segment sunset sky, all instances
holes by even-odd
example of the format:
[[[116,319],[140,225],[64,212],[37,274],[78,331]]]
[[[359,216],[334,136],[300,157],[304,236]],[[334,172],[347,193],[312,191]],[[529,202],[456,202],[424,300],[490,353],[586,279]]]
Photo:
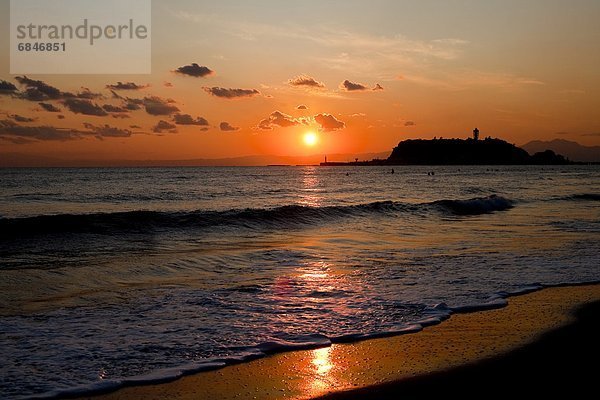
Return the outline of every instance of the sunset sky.
[[[378,152],[388,150],[406,138],[467,137],[475,126],[481,130],[481,135],[499,137],[520,145],[535,139],[568,139],[587,145],[600,145],[600,1],[541,1],[280,1],[153,1],[152,75],[30,75],[26,76],[9,74],[9,0],[0,0],[1,39],[0,44],[0,79],[15,85],[17,90],[0,90],[0,153],[47,156],[73,160],[218,158],[251,155],[295,155]],[[40,88],[41,82],[59,90],[50,99],[24,95],[26,88]],[[83,99],[67,99],[63,92],[82,93]],[[304,137],[307,132],[315,133],[311,141]]]

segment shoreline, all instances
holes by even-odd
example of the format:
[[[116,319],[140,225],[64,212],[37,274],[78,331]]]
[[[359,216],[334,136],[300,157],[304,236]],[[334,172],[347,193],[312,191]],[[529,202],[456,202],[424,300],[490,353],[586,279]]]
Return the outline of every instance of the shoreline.
[[[238,398],[276,399],[289,398],[302,399],[326,397],[337,398],[354,389],[367,391],[355,395],[366,396],[372,388],[391,390],[389,386],[418,377],[423,377],[490,359],[496,359],[532,342],[544,334],[566,325],[572,321],[572,311],[580,306],[600,299],[600,284],[595,282],[581,284],[546,286],[522,293],[504,294],[511,299],[506,308],[498,304],[490,309],[456,311],[451,318],[442,323],[426,327],[416,334],[408,334],[366,339],[349,343],[335,343],[328,347],[282,352],[216,369],[189,374],[175,380],[171,379],[165,383],[155,382],[140,382],[139,386],[127,385],[118,389],[78,398],[116,400],[140,398],[155,399],[191,399],[198,398],[215,399]]]
[[[444,397],[470,399],[490,398],[494,399],[521,398],[585,398],[596,389],[595,381],[597,377],[596,370],[588,365],[588,361],[595,361],[599,354],[597,342],[600,331],[597,322],[597,317],[600,313],[600,299],[576,307],[572,321],[567,324],[543,333],[537,339],[504,353],[449,369],[434,371],[425,374],[399,380],[344,391],[332,392],[314,399],[319,400],[373,399],[381,400],[404,398],[437,398]]]

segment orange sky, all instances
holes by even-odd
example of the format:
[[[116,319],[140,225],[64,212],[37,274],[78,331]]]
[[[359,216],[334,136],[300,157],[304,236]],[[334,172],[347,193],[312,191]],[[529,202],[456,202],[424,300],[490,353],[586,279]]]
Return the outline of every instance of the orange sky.
[[[494,1],[409,2],[393,1],[304,1],[299,4],[277,1],[241,2],[153,1],[152,75],[35,75],[28,81],[8,72],[8,0],[1,0],[0,80],[14,84],[18,91],[0,93],[0,152],[74,160],[221,158],[249,155],[293,155],[358,153],[387,151],[405,138],[467,137],[476,125],[484,136],[499,137],[520,145],[535,139],[550,140],[560,138],[588,145],[600,145],[600,27],[600,2]],[[23,90],[41,85],[38,80],[63,92],[79,93],[86,87],[95,95],[90,101],[93,108],[68,102],[62,94],[41,101],[24,98]],[[126,98],[137,99],[141,109],[118,113],[112,111],[127,104]],[[106,86],[132,82],[142,88],[115,91],[117,99]],[[197,69],[199,77],[174,71],[193,64],[210,69]],[[302,137],[311,130],[320,138],[314,146],[307,146]],[[39,103],[55,105],[60,112],[47,112]],[[209,92],[214,87],[234,90]]]

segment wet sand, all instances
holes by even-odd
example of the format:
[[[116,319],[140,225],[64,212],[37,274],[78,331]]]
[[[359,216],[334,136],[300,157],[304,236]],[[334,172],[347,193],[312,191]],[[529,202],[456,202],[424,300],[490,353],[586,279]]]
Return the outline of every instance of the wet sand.
[[[574,394],[595,383],[596,368],[590,371],[577,362],[585,358],[597,364],[598,346],[596,339],[600,336],[593,322],[599,315],[599,307],[600,295],[600,284],[552,288],[521,296],[510,298],[508,308],[456,315],[441,324],[426,328],[419,333],[347,344],[335,344],[328,348],[282,353],[249,362],[188,376],[169,383],[125,388],[111,393],[90,398],[111,400],[124,399],[305,399],[319,397],[334,399],[367,398],[429,398],[447,394],[465,397],[521,397],[527,393],[518,391],[516,384],[524,384],[531,394],[545,394],[550,397],[563,391]],[[587,304],[577,315],[575,310]]]

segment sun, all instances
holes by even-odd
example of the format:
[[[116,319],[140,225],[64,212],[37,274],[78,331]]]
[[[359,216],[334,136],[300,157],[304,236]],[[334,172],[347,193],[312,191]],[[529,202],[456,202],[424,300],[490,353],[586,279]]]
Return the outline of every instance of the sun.
[[[313,146],[317,143],[319,138],[315,132],[309,131],[311,132],[306,132],[303,137],[304,144],[308,146]]]

